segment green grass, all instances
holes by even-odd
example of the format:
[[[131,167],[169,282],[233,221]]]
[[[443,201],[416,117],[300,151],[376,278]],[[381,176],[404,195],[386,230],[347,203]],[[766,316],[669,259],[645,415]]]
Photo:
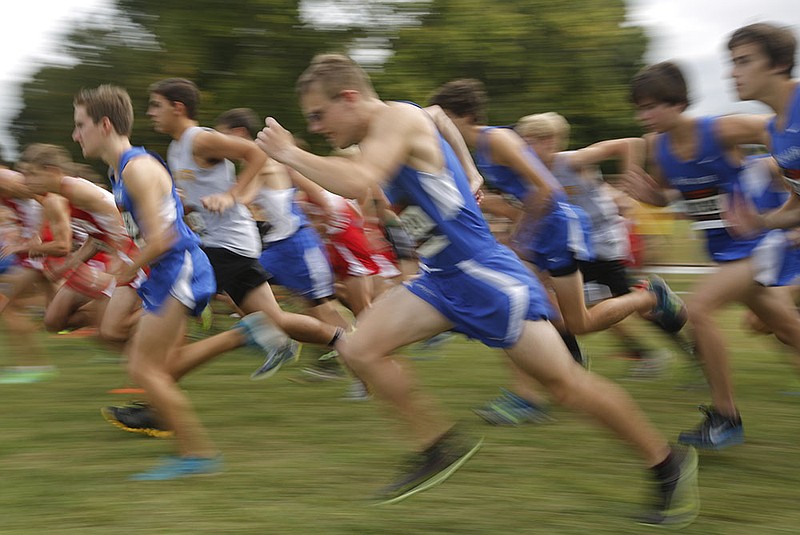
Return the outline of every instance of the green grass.
[[[515,428],[488,428],[470,410],[495,394],[508,378],[500,353],[459,337],[436,353],[441,359],[412,362],[421,384],[438,398],[444,411],[474,435],[486,435],[484,448],[446,483],[394,506],[369,507],[368,496],[392,477],[399,461],[410,446],[400,428],[376,402],[357,403],[340,401],[345,384],[298,385],[285,380],[299,370],[290,368],[263,382],[249,382],[248,375],[260,359],[247,349],[233,352],[190,375],[183,385],[224,456],[225,470],[220,476],[173,482],[129,482],[126,476],[153,466],[159,456],[172,453],[172,442],[122,432],[104,422],[98,412],[102,405],[127,400],[105,392],[125,383],[121,366],[96,361],[105,352],[86,339],[50,337],[46,341],[61,373],[58,379],[44,384],[0,386],[0,533],[7,534],[403,534],[546,534],[645,533],[651,531],[628,520],[648,500],[649,484],[638,460],[626,447],[579,415],[555,408],[556,424]],[[792,378],[787,356],[774,340],[749,334],[740,328],[741,311],[733,308],[719,317],[731,341],[739,406],[745,420],[747,444],[730,450],[701,456],[700,480],[703,509],[698,521],[683,532],[697,534],[746,534],[797,533],[800,525],[800,472],[797,468],[800,434],[800,398],[779,394]],[[697,404],[708,401],[706,392],[689,392],[676,388],[690,377],[677,357],[668,376],[659,381],[623,383],[661,430],[671,438],[698,422]],[[614,379],[624,376],[628,363],[613,356],[620,350],[609,333],[582,337],[582,345],[593,357],[593,370]],[[652,345],[668,344],[648,326],[636,326]]]

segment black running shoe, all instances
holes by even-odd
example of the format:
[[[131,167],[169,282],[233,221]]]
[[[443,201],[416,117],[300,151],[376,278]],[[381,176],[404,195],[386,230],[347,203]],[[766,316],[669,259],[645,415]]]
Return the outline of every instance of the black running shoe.
[[[426,451],[414,455],[410,457],[397,480],[379,491],[376,497],[380,505],[394,504],[422,491],[426,490],[443,482],[448,478],[480,449],[483,439],[469,443],[451,429]]]
[[[687,526],[693,522],[699,513],[700,505],[698,486],[698,456],[696,450],[690,447],[672,447],[673,462],[676,466],[673,475],[666,479],[658,479],[657,484],[655,501],[653,508],[638,518],[638,522],[645,525],[667,527],[678,529]]]
[[[102,416],[111,424],[126,431],[143,434],[154,437],[161,438],[165,438],[173,436],[173,431],[163,428],[151,407],[145,403],[141,402],[136,402],[126,406],[114,406],[102,407],[101,412]]]
[[[718,450],[744,443],[744,432],[741,418],[738,414],[733,418],[722,415],[711,406],[699,406],[699,410],[704,414],[704,418],[700,425],[693,430],[680,433],[678,440],[679,443],[707,450]]]

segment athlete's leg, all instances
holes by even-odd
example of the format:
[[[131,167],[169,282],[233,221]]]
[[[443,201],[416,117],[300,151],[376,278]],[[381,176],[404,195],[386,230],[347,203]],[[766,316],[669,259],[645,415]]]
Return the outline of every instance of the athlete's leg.
[[[744,300],[754,287],[752,266],[749,258],[722,264],[717,272],[702,279],[693,289],[687,304],[689,319],[697,345],[697,351],[704,365],[704,370],[709,386],[714,408],[721,414],[728,417],[735,417],[736,413],[729,357],[724,337],[715,320],[715,314],[726,305],[732,302]]]
[[[412,375],[390,354],[400,347],[429,337],[452,328],[452,324],[433,307],[404,287],[397,287],[388,291],[384,297],[378,300],[358,317],[358,329],[342,338],[335,346],[341,357],[360,379],[365,381],[375,395],[387,402],[410,427],[421,450],[430,445],[448,429],[449,425],[437,415],[424,397],[415,390]]]
[[[565,323],[570,332],[574,334],[581,334],[603,330],[617,323],[634,313],[646,314],[656,306],[656,298],[653,292],[642,290],[636,290],[628,294],[608,299],[599,303],[590,309],[586,308],[583,286],[583,276],[577,271],[571,274],[551,277],[552,285],[555,291]]]
[[[584,412],[608,427],[636,449],[649,466],[654,466],[663,460],[669,452],[667,441],[650,423],[629,395],[613,383],[595,374],[591,374],[576,363],[569,355],[556,330],[548,321],[527,321],[519,341],[506,351],[514,363],[546,387],[557,402]]]
[[[326,345],[332,341],[339,327],[323,323],[316,319],[308,316],[283,311],[278,304],[269,285],[264,283],[248,292],[240,304],[243,311],[247,314],[258,311],[264,312],[275,325],[288,334],[291,338],[304,342]]]
[[[200,422],[194,412],[188,398],[176,384],[167,367],[167,360],[170,350],[181,343],[186,321],[187,308],[171,296],[164,303],[158,314],[148,313],[143,314],[133,337],[129,353],[129,372],[132,380],[144,389],[149,402],[159,415],[168,429],[174,430],[178,443],[179,451],[182,456],[203,457],[213,457],[215,450]]]
[[[69,328],[78,328],[94,324],[95,319],[94,311],[88,309],[84,306],[92,302],[91,298],[76,291],[63,284],[46,308],[44,318],[45,329],[49,332],[57,332]],[[104,296],[99,299],[109,299]]]

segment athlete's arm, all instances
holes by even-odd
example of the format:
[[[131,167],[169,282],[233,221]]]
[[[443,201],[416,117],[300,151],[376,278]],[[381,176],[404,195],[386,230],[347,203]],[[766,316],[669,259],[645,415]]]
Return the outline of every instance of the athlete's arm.
[[[222,212],[230,208],[239,201],[239,196],[246,192],[250,183],[262,169],[267,160],[266,156],[252,141],[235,136],[227,135],[214,131],[202,131],[196,135],[193,141],[193,153],[195,157],[207,161],[223,160],[225,159],[243,162],[237,178],[237,183],[225,193],[208,196],[200,200],[209,211]]]
[[[426,107],[425,111],[430,115],[446,142],[452,147],[462,166],[465,171],[470,184],[471,191],[476,194],[484,181],[484,180],[477,168],[467,145],[459,131],[442,109],[437,105]]]
[[[731,148],[749,144],[769,145],[769,137],[767,129],[767,124],[773,115],[757,115],[735,114],[717,118],[715,124],[715,128],[719,141],[727,148]]]
[[[306,152],[295,145],[292,135],[272,117],[266,118],[266,126],[258,135],[257,145],[274,159],[291,167],[326,189],[347,198],[360,199],[365,195],[373,185],[387,183],[402,165],[408,161],[411,151],[410,139],[419,135],[420,124],[422,111],[409,105],[407,107],[395,106],[386,106],[373,117],[366,135],[359,143],[360,152],[354,157],[329,156],[323,157]]]
[[[670,188],[654,155],[656,136],[649,134],[644,137],[644,143],[639,145],[633,144],[632,160],[623,175],[620,186],[623,191],[638,201],[655,206],[663,207],[681,198],[680,192]],[[645,172],[645,166],[649,171]]]
[[[42,215],[49,224],[53,240],[45,242],[39,241],[29,247],[28,252],[29,256],[48,256],[63,257],[68,255],[72,248],[72,229],[70,223],[70,214],[68,202],[64,197],[54,194],[47,194],[41,202],[43,208]]]
[[[636,146],[641,140],[641,138],[623,138],[621,139],[607,140],[598,142],[570,153],[570,165],[575,169],[580,169],[587,166],[597,165],[604,161],[612,159],[618,160],[620,169],[627,170],[633,164],[635,157]]]

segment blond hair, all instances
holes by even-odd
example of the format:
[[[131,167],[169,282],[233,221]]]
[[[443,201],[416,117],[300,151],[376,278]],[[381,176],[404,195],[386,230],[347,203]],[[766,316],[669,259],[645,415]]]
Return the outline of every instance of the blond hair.
[[[299,95],[307,94],[311,90],[312,86],[316,84],[328,98],[336,98],[342,91],[350,89],[359,91],[369,96],[377,96],[368,75],[357,63],[347,56],[339,54],[321,54],[314,57],[310,64],[297,80],[296,90]]]
[[[517,122],[515,130],[521,137],[539,139],[551,137],[556,137],[559,142],[558,144],[559,150],[565,150],[569,142],[570,126],[567,120],[561,115],[555,112],[547,112],[545,113],[533,114],[522,117]]]
[[[23,151],[19,159],[18,164],[23,168],[27,165],[43,167],[56,167],[66,174],[71,172],[74,167],[71,157],[67,150],[60,146],[48,144],[36,143],[27,146]]]

